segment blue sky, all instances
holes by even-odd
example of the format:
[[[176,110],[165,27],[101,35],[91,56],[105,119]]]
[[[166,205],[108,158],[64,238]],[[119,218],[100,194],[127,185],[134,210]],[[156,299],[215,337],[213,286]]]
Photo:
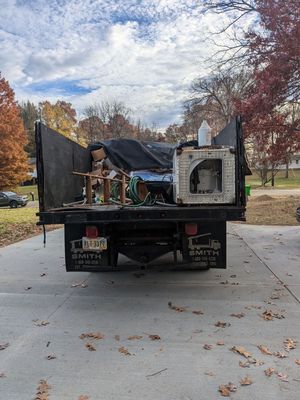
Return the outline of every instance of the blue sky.
[[[224,17],[203,13],[202,1],[193,0],[0,0],[0,70],[15,90],[18,100],[30,100],[36,103],[45,99],[52,101],[64,99],[73,103],[80,115],[86,105],[117,99],[124,102],[132,109],[134,117],[141,119],[151,126],[153,122],[162,128],[180,119],[182,101],[187,97],[190,83],[196,76],[208,74],[210,69],[202,61],[215,50],[210,39],[211,32],[224,23]]]

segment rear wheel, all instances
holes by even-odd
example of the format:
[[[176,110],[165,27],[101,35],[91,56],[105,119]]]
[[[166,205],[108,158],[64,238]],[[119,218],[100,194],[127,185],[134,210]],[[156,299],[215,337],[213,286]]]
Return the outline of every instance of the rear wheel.
[[[18,206],[18,205],[17,201],[13,200],[12,200],[9,205],[10,205],[10,208],[17,208]]]

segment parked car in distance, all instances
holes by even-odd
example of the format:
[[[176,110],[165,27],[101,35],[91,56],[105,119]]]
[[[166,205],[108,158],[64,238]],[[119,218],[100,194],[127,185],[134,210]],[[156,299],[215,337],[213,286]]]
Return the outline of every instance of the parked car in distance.
[[[4,192],[0,192],[0,207],[6,207],[8,206],[12,208],[16,208],[19,206],[26,206],[26,205],[28,201],[28,196],[24,195],[19,195],[13,192],[7,191],[2,191]]]
[[[300,223],[300,206],[298,209],[297,207],[296,213],[296,217],[298,222]]]

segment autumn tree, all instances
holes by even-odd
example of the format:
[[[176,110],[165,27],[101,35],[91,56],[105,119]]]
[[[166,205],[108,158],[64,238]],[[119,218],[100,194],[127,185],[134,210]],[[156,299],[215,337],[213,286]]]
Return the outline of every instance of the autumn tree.
[[[28,142],[25,147],[25,151],[29,154],[30,157],[35,157],[36,152],[35,149],[35,121],[39,118],[39,114],[38,109],[35,105],[35,104],[29,101],[20,104],[20,113],[23,120],[23,122],[27,136]]]
[[[244,114],[246,135],[255,135],[251,138],[266,156],[266,165],[271,161],[272,183],[274,185],[274,170],[276,165],[288,159],[293,152],[299,150],[300,139],[299,135],[300,119],[291,118],[291,111],[300,100],[300,13],[299,0],[288,0],[284,1],[274,0],[207,0],[208,9],[218,13],[228,13],[231,17],[231,22],[224,30],[233,24],[239,23],[244,16],[256,12],[256,24],[252,24],[248,31],[241,37],[235,36],[232,44],[225,45],[222,56],[222,64],[227,63],[246,66],[252,68],[252,84],[244,98],[239,100],[236,105],[238,111]]]
[[[27,160],[27,155],[24,148],[27,142],[26,136],[19,108],[15,99],[14,92],[9,85],[9,83],[0,75],[0,189],[14,187],[19,184],[27,178],[28,165]]]
[[[72,104],[67,102],[58,100],[55,104],[51,104],[48,100],[40,103],[41,117],[43,122],[50,128],[73,140],[77,140],[76,133],[77,123],[77,119],[76,110],[72,106]]]

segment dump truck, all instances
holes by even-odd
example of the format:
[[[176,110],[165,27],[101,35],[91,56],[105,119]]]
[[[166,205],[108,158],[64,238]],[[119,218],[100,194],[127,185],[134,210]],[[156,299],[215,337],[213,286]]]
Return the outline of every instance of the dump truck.
[[[245,191],[245,175],[247,171],[241,117],[236,117],[218,135],[213,138],[211,147],[200,148],[195,142],[190,146],[174,146],[174,172],[173,189],[174,196],[173,200],[155,201],[148,204],[126,204],[119,201],[108,201],[104,203],[86,202],[82,197],[88,174],[92,169],[91,149],[82,146],[46,126],[40,121],[36,122],[37,175],[39,206],[39,225],[63,224],[64,228],[64,238],[66,266],[66,271],[87,271],[91,272],[154,268],[179,269],[193,269],[226,268],[226,255],[227,251],[226,228],[227,221],[245,221],[246,200]],[[112,143],[120,154],[121,143],[116,140]],[[127,170],[125,175],[132,177],[132,171]],[[200,159],[198,154],[206,154],[205,159]],[[200,237],[208,238],[201,244]],[[158,188],[160,183],[156,182],[153,187]]]

